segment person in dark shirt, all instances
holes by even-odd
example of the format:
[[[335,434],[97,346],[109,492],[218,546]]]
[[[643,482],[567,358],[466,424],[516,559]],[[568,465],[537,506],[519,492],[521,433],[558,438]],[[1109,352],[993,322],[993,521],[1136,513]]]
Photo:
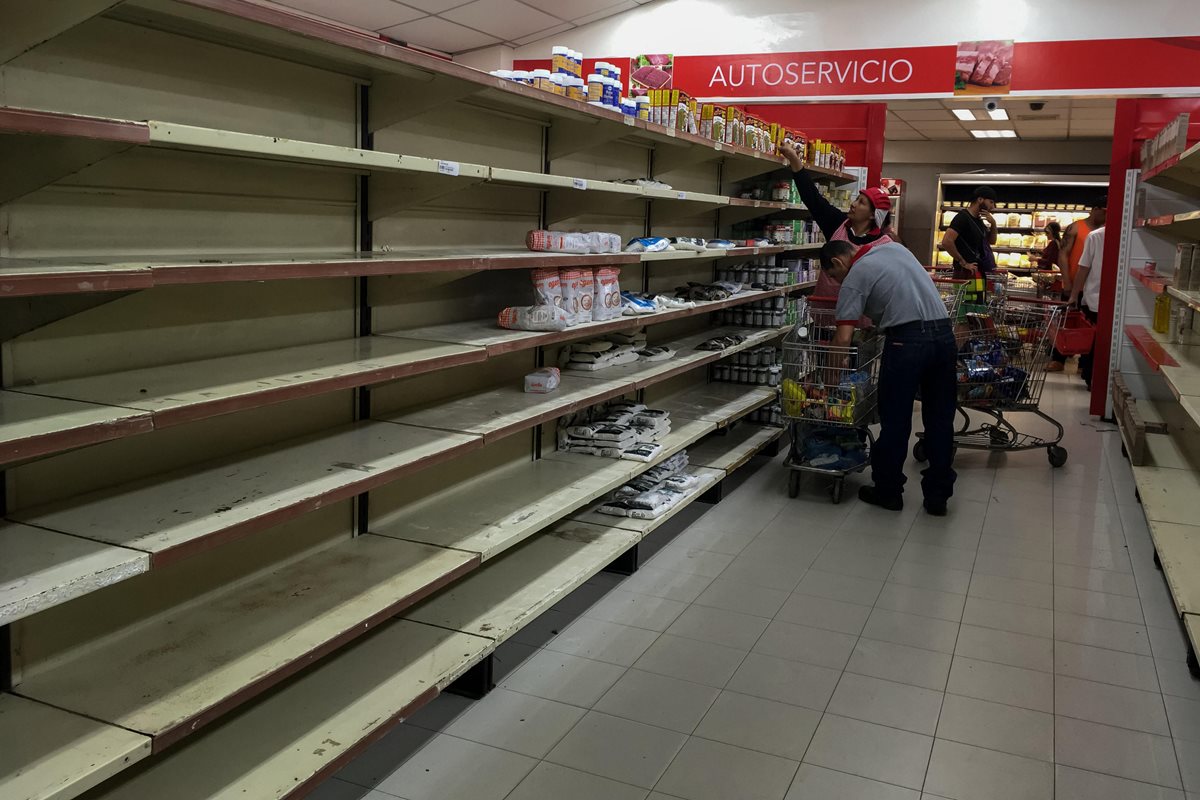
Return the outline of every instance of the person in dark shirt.
[[[996,243],[998,232],[996,223],[992,214],[996,206],[997,194],[990,186],[981,186],[974,189],[969,207],[955,216],[943,238],[942,245],[954,260],[954,278],[967,279],[990,272],[996,267],[991,249]]]

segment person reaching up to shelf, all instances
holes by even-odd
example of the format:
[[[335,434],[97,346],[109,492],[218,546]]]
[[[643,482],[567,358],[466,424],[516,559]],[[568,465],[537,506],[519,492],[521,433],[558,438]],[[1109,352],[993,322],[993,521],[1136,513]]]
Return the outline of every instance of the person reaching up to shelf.
[[[998,227],[993,215],[998,199],[995,190],[988,186],[981,186],[974,189],[969,207],[955,215],[941,242],[942,246],[952,257],[954,266],[953,277],[959,280],[985,276],[996,268],[995,259],[992,249],[997,243]]]
[[[891,198],[883,188],[869,187],[861,192],[851,204],[848,212],[836,208],[821,194],[812,178],[807,174],[803,160],[790,143],[784,143],[779,149],[793,171],[793,179],[800,197],[827,241],[848,241],[856,245],[889,243],[894,241],[889,234]],[[823,269],[813,293],[815,297],[837,298],[841,284]]]
[[[1058,265],[1064,276],[1064,287],[1067,292],[1073,292],[1086,242],[1092,232],[1105,226],[1107,199],[1102,197],[1094,201],[1087,219],[1074,222],[1066,229],[1060,249]],[[1062,372],[1065,364],[1065,356],[1055,351],[1047,367],[1047,372]],[[1085,380],[1090,382],[1090,370]]]

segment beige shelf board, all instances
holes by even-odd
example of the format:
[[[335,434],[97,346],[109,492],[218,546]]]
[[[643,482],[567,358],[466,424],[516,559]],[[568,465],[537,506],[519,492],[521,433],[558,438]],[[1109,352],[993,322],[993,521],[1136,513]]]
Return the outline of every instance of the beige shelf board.
[[[574,189],[580,191],[590,191],[606,194],[614,194],[636,196],[643,196],[642,187],[637,185],[606,181],[581,179],[575,177],[511,169],[491,167],[489,181],[496,183],[545,189]]]
[[[612,528],[636,533],[639,540],[656,530],[702,496],[706,492],[727,475],[723,470],[689,466],[688,471],[700,479],[700,484],[661,516],[655,519],[637,519],[603,514],[596,510],[605,501],[600,501],[593,507],[573,516],[571,520],[578,523]]]
[[[146,553],[100,543],[16,523],[0,523],[0,625],[4,625],[145,572],[149,567],[149,557]]]
[[[531,538],[406,613],[403,618],[492,639],[501,643],[598,572],[639,541],[640,536],[632,531],[565,521],[548,531]]]
[[[1167,163],[1143,174],[1143,181],[1177,192],[1187,194],[1193,197],[1200,197],[1200,143],[1189,148],[1182,154]]]
[[[1150,526],[1152,537],[1177,610],[1181,614],[1200,614],[1200,526],[1184,524],[1151,521]]]
[[[526,393],[520,385],[506,386],[454,399],[425,408],[377,418],[385,421],[437,431],[446,431],[483,438],[487,442],[491,442],[583,408],[633,391],[632,381],[616,378],[585,379],[564,373],[558,389],[548,394]]]
[[[387,622],[354,644],[324,660],[266,697],[210,727],[108,784],[93,800],[208,800],[242,798],[270,800],[302,795],[350,761],[374,741],[416,711],[495,648],[492,640],[402,620]]]
[[[433,273],[542,268],[593,267],[639,263],[639,254],[580,255],[532,252],[523,247],[495,248],[443,247],[366,252],[324,253],[276,253],[108,256],[39,258],[0,258],[0,296],[16,296],[140,290],[151,286]]]
[[[480,437],[381,422],[365,422],[328,430],[143,480],[86,494],[55,504],[10,512],[10,519],[53,530],[150,553],[152,568],[253,533],[470,451],[482,445]]]
[[[271,404],[486,360],[486,351],[481,348],[433,341],[372,336],[127,371],[21,387],[16,390],[50,397],[138,409],[152,413],[155,427],[163,427]]]
[[[148,411],[26,394],[18,391],[0,390],[0,464],[35,458],[68,449],[84,446],[151,431],[154,423]]]
[[[150,754],[151,742],[147,737],[36,702],[5,693],[0,693],[0,766],[0,796],[8,800],[71,800]]]
[[[1145,229],[1179,240],[1194,241],[1200,238],[1200,211],[1193,211],[1166,217],[1158,217],[1146,221],[1144,225]]]
[[[1166,286],[1167,293],[1177,300],[1187,305],[1194,310],[1200,311],[1200,292],[1195,292],[1185,291],[1172,286]]]
[[[670,360],[655,362],[636,362],[593,372],[569,370],[563,370],[564,373],[577,374],[588,380],[605,380],[614,379],[630,381],[636,389],[642,389],[704,365],[718,361],[744,350],[760,346],[781,335],[788,327],[780,328],[721,328],[709,330],[663,343],[676,350],[676,356]],[[697,350],[697,346],[710,338],[738,334],[747,337],[742,343],[719,351]]]
[[[766,387],[754,387],[731,383],[711,383],[691,391],[683,392],[661,401],[654,401],[652,405],[670,412],[673,422],[678,418],[690,418],[712,422],[722,427],[760,407],[769,403],[777,397],[777,390]]]
[[[132,291],[149,288],[153,285],[153,277],[150,269],[142,265],[128,264],[86,263],[74,260],[53,261],[26,258],[0,257],[0,297],[9,297],[100,292]]]
[[[81,653],[27,679],[13,687],[17,694],[152,737],[155,753],[185,737],[473,569],[480,562],[477,555],[367,534],[345,541],[243,581],[112,636]]]
[[[680,420],[660,443],[664,450],[651,462],[612,459],[553,451],[537,461],[504,466],[446,489],[370,524],[370,530],[375,534],[477,553],[487,561],[691,445],[716,428],[715,424],[696,420]]]
[[[784,432],[784,428],[749,424],[743,424],[728,430],[724,435],[712,436],[697,446],[689,449],[689,464],[721,470],[731,473],[743,465],[769,445],[781,437]]]

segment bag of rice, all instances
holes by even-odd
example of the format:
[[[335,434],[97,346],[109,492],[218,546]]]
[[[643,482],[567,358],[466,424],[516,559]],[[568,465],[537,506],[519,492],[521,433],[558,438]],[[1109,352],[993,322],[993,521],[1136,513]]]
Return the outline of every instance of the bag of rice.
[[[581,321],[590,321],[592,317],[589,310],[587,320],[580,319],[582,303],[581,299],[582,287],[582,271],[577,269],[559,271],[559,279],[564,309],[567,313],[570,324],[574,325]]]
[[[601,267],[596,272],[595,289],[592,316],[597,321],[614,319],[622,315],[622,300],[619,281],[620,272],[619,268],[611,267]]]

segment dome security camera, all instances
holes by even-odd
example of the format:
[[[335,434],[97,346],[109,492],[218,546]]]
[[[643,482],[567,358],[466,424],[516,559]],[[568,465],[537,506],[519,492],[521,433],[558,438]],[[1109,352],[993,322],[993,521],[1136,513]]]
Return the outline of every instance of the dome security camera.
[[[999,98],[987,98],[985,101],[985,109],[990,112],[997,110],[1000,106],[1000,102]]]
[[[1041,111],[1045,108],[1045,102],[1042,102],[1030,102],[1029,106],[1031,110],[1036,112]]]

